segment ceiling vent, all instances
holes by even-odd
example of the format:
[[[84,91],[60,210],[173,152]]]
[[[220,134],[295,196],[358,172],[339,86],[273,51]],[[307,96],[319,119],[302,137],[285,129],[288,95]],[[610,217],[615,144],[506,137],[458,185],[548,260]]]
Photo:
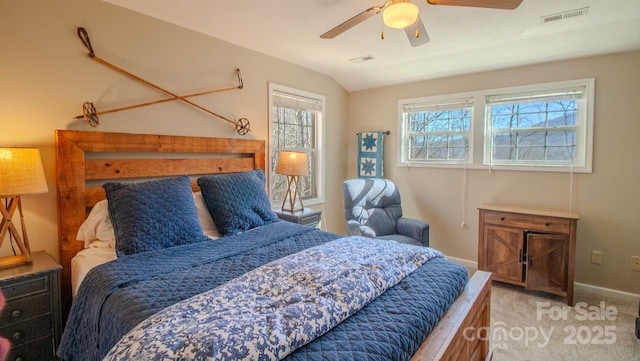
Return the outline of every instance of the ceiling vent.
[[[374,57],[370,55],[366,55],[366,56],[359,57],[350,59],[348,60],[354,63],[361,63],[367,61],[373,60],[374,58]]]
[[[566,11],[559,13],[548,15],[541,17],[541,23],[547,23],[561,20],[565,20],[571,18],[587,15],[590,7],[585,7],[583,8],[575,9]]]

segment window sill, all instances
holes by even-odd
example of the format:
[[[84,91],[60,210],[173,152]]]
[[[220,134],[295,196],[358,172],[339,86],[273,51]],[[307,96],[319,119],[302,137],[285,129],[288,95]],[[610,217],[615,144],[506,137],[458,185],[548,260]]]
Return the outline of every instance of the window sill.
[[[452,169],[488,170],[513,171],[547,172],[581,173],[591,174],[593,169],[585,167],[575,167],[573,168],[557,166],[533,166],[511,165],[497,165],[495,164],[491,166],[487,165],[464,164],[444,163],[397,163],[397,167],[402,168],[429,168]]]

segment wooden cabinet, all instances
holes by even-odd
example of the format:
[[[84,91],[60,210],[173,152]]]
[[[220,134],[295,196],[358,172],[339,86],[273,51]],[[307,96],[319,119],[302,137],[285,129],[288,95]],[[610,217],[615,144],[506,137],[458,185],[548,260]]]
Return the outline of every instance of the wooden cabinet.
[[[0,336],[9,339],[12,346],[7,360],[55,360],[55,353],[60,340],[61,322],[59,283],[59,273],[62,267],[44,252],[32,252],[33,263],[0,270],[0,289],[6,299],[6,305],[0,316]]]
[[[281,219],[291,222],[309,226],[312,227],[319,228],[321,219],[321,211],[308,208],[303,208],[305,209],[293,212],[291,212],[278,209],[274,211],[278,216]]]
[[[479,228],[478,269],[492,272],[494,280],[520,285],[530,290],[542,291],[566,297],[568,305],[573,305],[573,295],[575,246],[577,223],[579,216],[575,213],[559,212],[493,205],[483,205],[479,210]]]
[[[636,319],[636,325],[635,330],[636,338],[639,339],[640,339],[640,303],[639,306],[638,316]]]

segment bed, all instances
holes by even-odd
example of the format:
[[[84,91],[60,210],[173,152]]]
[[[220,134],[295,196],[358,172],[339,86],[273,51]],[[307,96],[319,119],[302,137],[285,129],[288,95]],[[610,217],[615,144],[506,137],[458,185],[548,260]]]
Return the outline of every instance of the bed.
[[[155,317],[157,311],[177,308],[168,306],[187,298],[202,297],[205,289],[215,292],[231,285],[227,280],[251,276],[256,269],[329,245],[345,246],[341,236],[282,221],[274,221],[241,234],[225,237],[218,241],[206,241],[157,250],[152,261],[138,253],[109,262],[90,272],[73,302],[75,309],[86,306],[82,311],[72,310],[71,261],[85,246],[75,238],[92,207],[107,197],[102,186],[104,182],[146,179],[170,179],[188,175],[191,191],[203,191],[197,181],[204,176],[265,173],[265,142],[258,140],[56,130],[56,164],[60,261],[63,266],[61,281],[63,312],[69,319],[67,329],[76,329],[79,322],[87,323],[91,339],[102,343],[99,359],[115,344],[119,345],[128,337],[134,337],[137,328]],[[439,295],[450,287],[437,288],[436,283],[443,283],[449,273],[460,272],[459,267],[443,258],[436,257],[416,267],[414,271],[355,311],[329,330],[320,332],[317,338],[285,353],[286,359],[301,360],[350,357],[356,359],[388,358],[423,360],[491,360],[488,337],[491,274],[479,271],[451,296]],[[90,288],[90,283],[105,284],[102,273],[122,275],[128,267],[146,269],[144,280],[133,282],[123,278],[100,291]],[[434,318],[421,313],[433,304],[442,304],[443,309],[435,312],[437,318],[417,329],[409,317],[420,319]],[[119,305],[136,303],[141,293],[154,300],[118,315]],[[393,333],[417,333],[412,340],[400,340],[387,336]],[[67,348],[70,331],[65,331],[62,348],[73,354],[72,348]],[[161,274],[177,275],[182,281],[154,278]],[[81,315],[97,314],[99,327]],[[406,297],[411,297],[412,307],[401,307]],[[171,262],[171,271],[155,268]],[[123,285],[135,284],[132,290],[120,291]],[[421,301],[419,295],[433,293]],[[97,296],[101,303],[86,298]],[[391,349],[397,349],[393,355],[385,354]],[[101,334],[111,327],[115,332]],[[376,317],[383,321],[394,321],[375,323]],[[220,276],[222,269],[231,271]],[[161,290],[160,296],[152,293]],[[139,273],[134,279],[141,280]]]

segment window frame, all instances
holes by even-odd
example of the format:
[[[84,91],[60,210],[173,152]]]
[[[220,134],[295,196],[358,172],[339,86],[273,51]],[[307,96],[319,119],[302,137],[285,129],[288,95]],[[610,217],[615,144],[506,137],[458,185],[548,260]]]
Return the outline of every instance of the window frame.
[[[447,95],[415,98],[400,100],[398,103],[398,109],[400,122],[399,127],[399,133],[401,137],[399,158],[399,162],[404,165],[433,166],[438,166],[443,167],[455,165],[464,165],[473,163],[473,153],[474,113],[473,109],[474,99],[474,95],[465,93],[466,94],[458,94],[454,97]],[[470,108],[471,111],[469,128],[466,133],[468,134],[468,156],[467,160],[459,159],[410,159],[410,122],[405,119],[405,107],[414,105],[416,107],[432,108],[434,112],[439,109],[447,111]],[[455,131],[448,130],[441,132],[425,132],[425,137],[430,133],[443,133],[439,135],[457,135]],[[471,104],[471,107],[462,107],[463,104]]]
[[[579,79],[482,90],[405,99],[399,99],[398,104],[398,127],[399,133],[397,165],[403,167],[425,167],[512,170],[525,171],[539,171],[591,173],[593,160],[593,141],[595,82],[594,78]],[[576,123],[580,130],[576,137],[576,148],[580,153],[576,153],[575,162],[562,164],[511,162],[491,162],[487,156],[491,154],[491,133],[487,123],[489,120],[487,102],[489,96],[523,93],[540,93],[572,87],[584,87],[585,91],[583,99],[585,105],[579,108],[581,113],[577,116]],[[408,143],[403,112],[405,104],[420,102],[428,103],[439,102],[447,102],[465,98],[473,98],[469,157],[469,161],[465,162],[419,161],[421,162],[407,161]]]
[[[562,171],[592,173],[593,125],[594,89],[594,78],[574,80],[505,88],[491,90],[485,94],[485,131],[483,165],[496,169]],[[576,150],[574,162],[567,163],[548,161],[493,160],[492,155],[493,145],[492,128],[490,112],[490,107],[486,99],[498,96],[507,97],[526,96],[527,92],[531,96],[545,97],[545,93],[550,94],[554,92],[564,92],[571,88],[584,87],[584,96],[579,101],[583,105],[577,107],[576,122]],[[541,129],[550,130],[549,126]]]
[[[306,98],[317,101],[321,103],[320,109],[317,113],[315,127],[315,149],[308,153],[311,162],[314,166],[314,180],[316,187],[316,196],[312,198],[302,198],[305,206],[324,203],[325,199],[325,166],[324,145],[326,102],[326,96],[291,87],[269,82],[268,87],[269,139],[267,158],[267,164],[269,175],[268,189],[269,195],[269,199],[273,208],[279,208],[282,204],[282,200],[277,200],[273,199],[272,189],[275,178],[275,166],[273,156],[278,150],[289,150],[306,151],[306,148],[280,148],[275,145],[273,135],[274,128],[273,124],[274,120],[273,108],[274,104],[274,92],[286,93],[296,97]]]

